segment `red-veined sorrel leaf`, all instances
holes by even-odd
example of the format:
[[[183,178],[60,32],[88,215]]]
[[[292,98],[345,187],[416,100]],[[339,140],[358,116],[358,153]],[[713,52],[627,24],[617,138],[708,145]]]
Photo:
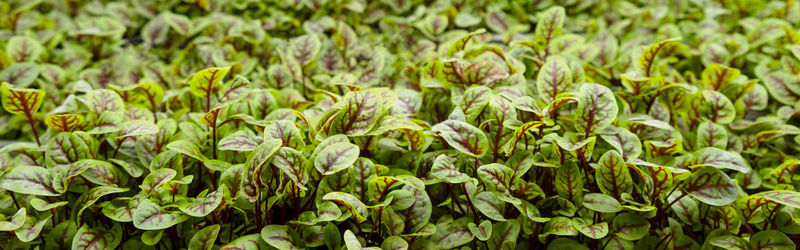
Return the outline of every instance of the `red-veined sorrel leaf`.
[[[489,239],[492,234],[492,225],[491,221],[487,220],[483,220],[478,226],[474,223],[470,222],[467,226],[470,231],[477,239],[481,241],[485,241]]]
[[[583,196],[583,206],[591,210],[604,213],[613,213],[621,211],[621,207],[619,201],[613,197],[600,193],[589,193]]]
[[[726,149],[728,141],[728,133],[723,126],[714,123],[709,121],[704,121],[698,125],[696,146],[699,148],[709,147],[713,147],[721,149]]]
[[[596,179],[598,186],[603,193],[619,198],[622,193],[631,193],[634,184],[630,173],[624,160],[617,151],[608,151],[598,160],[598,166],[596,170]]]
[[[136,88],[138,90],[145,96],[151,108],[157,108],[158,104],[159,104],[164,100],[165,92],[162,86],[156,83],[150,82],[144,82],[137,85]]]
[[[580,89],[579,105],[577,109],[575,126],[578,131],[584,132],[587,136],[606,127],[612,123],[617,118],[618,108],[616,100],[612,91],[604,86],[596,84],[583,84]]]
[[[601,135],[601,138],[608,143],[622,155],[626,160],[630,160],[638,158],[642,152],[642,146],[639,137],[628,130],[624,128],[617,128],[616,133],[608,135],[605,134]]]
[[[14,62],[35,62],[39,60],[39,58],[43,51],[43,47],[39,41],[33,38],[25,36],[15,36],[10,38],[7,42],[5,49],[5,53],[7,53]]]
[[[307,34],[295,38],[290,41],[288,50],[291,55],[301,66],[306,65],[316,60],[317,55],[320,51],[321,45],[320,39],[314,34]]]
[[[761,79],[769,93],[775,100],[783,104],[792,105],[800,99],[800,80],[792,74],[785,72],[780,71],[776,72],[772,72],[765,75]]]
[[[432,127],[431,130],[439,133],[449,145],[463,153],[475,157],[482,157],[487,151],[489,142],[485,134],[477,128],[465,122],[456,120],[447,120]]]
[[[196,198],[187,198],[178,202],[178,208],[184,213],[190,216],[197,217],[205,217],[216,209],[221,204],[227,189],[225,185],[220,185],[216,191],[206,194],[207,190],[203,192]]]
[[[112,200],[108,202],[104,202],[98,205],[102,206],[102,211],[104,215],[111,219],[115,221],[122,222],[132,222],[133,218],[133,212],[138,206],[139,200],[144,196],[137,196],[133,198],[127,197],[119,197]]]
[[[438,156],[434,159],[433,164],[430,171],[432,177],[443,181],[449,183],[462,183],[467,181],[471,178],[469,176],[461,172],[455,167],[456,157],[443,154]]]
[[[488,105],[490,100],[492,96],[492,91],[490,88],[482,86],[472,86],[465,91],[459,104],[465,116],[467,122],[473,121],[484,109]]]
[[[71,131],[82,124],[84,121],[84,117],[78,114],[62,114],[60,115],[52,115],[48,116],[45,120],[46,125],[51,128],[59,132],[67,132]]]
[[[28,119],[33,119],[34,115],[42,105],[45,95],[44,91],[40,90],[21,88],[16,88],[5,82],[2,82],[2,105],[7,112],[14,114],[24,116]]]
[[[87,192],[82,195],[78,198],[76,203],[81,205],[80,209],[77,212],[77,218],[81,218],[82,215],[85,210],[93,205],[101,198],[106,195],[124,192],[128,190],[127,188],[121,188],[109,186],[99,186],[91,189]]]
[[[120,114],[124,111],[125,105],[121,97],[115,92],[111,90],[103,89],[98,90],[94,90],[90,91],[85,95],[86,105],[88,107],[98,116],[106,111],[110,111],[114,113]]]
[[[25,207],[21,207],[8,221],[0,221],[0,231],[13,231],[21,227],[22,227],[25,222],[27,211]]]
[[[673,46],[676,42],[681,40],[680,36],[679,37],[671,38],[658,42],[647,47],[642,53],[638,60],[638,64],[644,71],[644,77],[651,77],[656,69],[654,68],[656,63],[655,61],[660,52],[663,51],[670,50],[669,46]]]
[[[156,134],[159,132],[159,127],[151,121],[141,120],[131,120],[123,123],[119,126],[122,128],[118,137],[128,137],[145,135]]]
[[[72,240],[72,250],[84,250],[107,249],[114,249],[118,247],[123,237],[122,227],[118,224],[115,223],[110,229],[101,226],[90,227],[87,223],[80,227]]]
[[[260,184],[256,181],[261,174],[263,167],[268,160],[278,151],[281,146],[281,140],[275,139],[271,139],[263,142],[255,149],[251,152],[241,171],[242,178],[240,189],[240,194],[244,195],[251,202],[255,201],[259,192],[258,187]]]
[[[506,206],[504,202],[498,198],[497,194],[490,192],[481,192],[476,195],[473,202],[476,207],[480,212],[493,220],[498,221],[505,221],[506,219],[503,215]]]
[[[104,111],[94,120],[89,122],[94,125],[94,128],[88,131],[89,134],[105,134],[119,131],[120,129],[119,125],[122,123],[122,117],[120,114],[110,111]]]
[[[705,90],[702,92],[706,103],[705,108],[705,116],[713,122],[723,124],[731,123],[736,118],[736,112],[735,108],[733,104],[726,96],[721,93],[711,90]]]
[[[250,89],[250,81],[247,79],[239,75],[235,75],[229,83],[225,84],[224,88],[220,94],[218,98],[218,103],[211,109],[218,109],[232,104],[248,96]]]
[[[482,86],[491,86],[496,82],[504,80],[508,78],[509,74],[505,66],[495,61],[483,60],[474,62],[463,68],[463,72],[460,77],[460,83],[465,86],[477,85]]]
[[[266,244],[260,238],[260,234],[249,234],[251,235],[246,235],[238,238],[234,240],[226,245],[221,247],[220,250],[242,250],[259,249],[263,249],[267,248]]]
[[[180,34],[184,36],[188,36],[194,30],[194,26],[191,20],[187,17],[185,15],[177,14],[170,12],[165,12],[161,15],[163,15],[164,21],[174,30]]]
[[[208,159],[205,155],[203,155],[199,148],[194,144],[188,141],[184,140],[178,140],[170,143],[165,147],[168,149],[173,150],[193,158],[202,162]]]
[[[572,78],[572,74],[568,66],[562,58],[558,57],[550,57],[542,67],[537,76],[536,85],[540,98],[547,103],[552,102],[559,95],[570,91],[573,79]]]
[[[133,215],[133,223],[136,228],[143,230],[159,230],[169,228],[187,219],[186,217],[177,212],[166,211],[159,205],[148,199],[145,199],[140,202]]]
[[[65,167],[79,160],[93,158],[93,153],[97,147],[96,142],[87,134],[83,132],[62,132],[55,135],[50,141],[47,146],[47,151],[45,151],[45,165],[49,168]]]
[[[700,85],[707,89],[714,90],[722,90],[735,80],[740,74],[740,70],[733,68],[728,67],[724,65],[718,64],[711,64],[704,69],[701,75]]]
[[[514,171],[510,168],[504,165],[497,163],[493,163],[480,166],[477,171],[478,175],[485,185],[487,189],[499,192],[505,192],[509,190],[509,187],[514,175]]]
[[[572,226],[576,229],[582,234],[590,238],[595,239],[600,239],[608,235],[609,231],[607,222],[602,222],[593,224],[591,220],[588,220],[580,218],[573,218],[571,221]]]
[[[188,247],[192,249],[204,250],[208,250],[212,249],[219,233],[220,229],[220,225],[216,224],[214,225],[208,226],[196,232],[192,237],[189,242]]]
[[[317,170],[324,175],[331,175],[350,167],[358,159],[359,153],[359,147],[354,144],[347,142],[338,143],[332,144],[321,150],[314,160],[314,165]]]
[[[3,69],[0,73],[0,82],[7,82],[16,86],[21,87],[27,87],[31,85],[37,79],[40,74],[40,69],[36,63],[30,62],[25,62],[21,63],[16,63],[9,66]]]
[[[297,149],[301,149],[306,145],[303,139],[303,136],[300,131],[296,124],[292,121],[286,120],[279,120],[269,124],[265,126],[264,131],[264,140],[273,139],[279,139],[283,141],[282,146],[289,147]]]
[[[226,136],[219,140],[218,145],[219,150],[243,151],[251,151],[255,149],[258,145],[256,138],[252,133],[247,130],[239,130],[230,135]]]
[[[268,244],[273,247],[280,249],[297,249],[294,243],[293,237],[291,235],[290,228],[285,225],[268,225],[263,228],[262,229],[260,234],[262,239]]]
[[[793,191],[789,190],[773,190],[769,191],[763,192],[753,195],[755,196],[765,198],[771,201],[787,206],[795,208],[800,208],[800,192]]]
[[[386,89],[372,89],[368,90],[349,92],[344,96],[342,101],[338,102],[335,107],[338,107],[339,111],[331,120],[327,122],[327,134],[331,135],[336,134],[345,134],[349,136],[356,136],[363,135],[369,132],[378,121],[378,118],[389,110],[397,98],[393,91]]]
[[[708,240],[708,244],[726,249],[735,250],[744,250],[751,249],[747,242],[742,238],[731,235],[725,235],[723,236],[719,236],[712,238]]]
[[[334,202],[330,201],[326,201],[321,203],[318,207],[318,216],[317,220],[321,222],[327,221],[331,221],[339,218],[342,214],[341,209]]]
[[[738,195],[738,190],[732,179],[718,168],[711,166],[706,166],[693,173],[687,182],[685,189],[693,197],[704,203],[715,206],[722,206],[730,204],[734,201]]]
[[[712,166],[721,169],[732,169],[743,173],[747,173],[751,171],[751,168],[739,154],[713,147],[705,147],[694,152],[694,156],[696,160],[696,165]]]
[[[62,194],[55,190],[53,186],[51,176],[47,169],[35,166],[19,166],[10,169],[3,176],[0,182],[0,186],[4,189],[15,192],[15,193],[48,196],[58,196]]]
[[[397,250],[408,249],[409,245],[407,241],[402,238],[398,236],[390,236],[385,239],[381,244],[381,249],[386,249]]]
[[[544,11],[538,16],[536,28],[534,32],[535,36],[535,41],[545,46],[545,47],[549,45],[550,41],[552,41],[554,37],[561,35],[562,29],[566,19],[565,9],[560,6],[554,6]]]
[[[493,226],[492,235],[487,243],[487,245],[494,249],[506,249],[513,248],[513,243],[509,245],[508,243],[517,241],[519,233],[521,229],[519,223],[515,220],[509,220],[496,223]]]
[[[436,233],[430,239],[435,242],[436,246],[442,249],[452,249],[470,242],[473,241],[474,237],[467,225],[470,221],[470,218],[463,217],[456,220],[438,223],[436,227]]]
[[[285,147],[281,147],[272,159],[272,163],[294,182],[299,187],[304,190],[307,188],[304,185],[308,182],[309,178],[308,172],[307,172],[309,164],[305,156],[302,152],[292,148]]]
[[[85,159],[74,163],[69,167],[72,169],[79,168],[77,169],[85,168],[85,171],[82,171],[81,176],[86,180],[92,183],[99,185],[115,186],[115,185],[119,184],[120,176],[119,170],[109,162],[99,160]]]
[[[345,207],[355,218],[357,223],[360,223],[366,220],[368,215],[368,211],[366,205],[356,197],[350,194],[341,192],[331,192],[326,194],[321,198],[324,200],[330,200],[335,202]]]
[[[569,163],[562,165],[558,168],[556,172],[556,176],[554,182],[557,192],[560,196],[565,198],[569,200],[573,200],[581,195],[584,182],[583,175],[575,163],[569,161]]]
[[[792,240],[782,232],[775,230],[765,230],[757,233],[750,237],[750,243],[754,250],[763,250],[767,249],[772,250],[786,250],[795,249],[796,245]]]
[[[162,168],[153,171],[146,176],[139,187],[140,187],[143,193],[148,196],[158,188],[174,178],[178,174],[175,170],[168,168]]]
[[[216,68],[208,68],[201,70],[192,76],[192,77],[189,81],[190,88],[190,92],[194,95],[203,98],[210,98],[211,95],[219,91],[222,86],[221,81],[228,73],[231,69],[231,67],[220,67]],[[209,109],[205,110],[208,111]]]
[[[626,240],[638,240],[642,238],[647,235],[649,230],[651,226],[649,222],[644,218],[638,215],[631,213],[623,213],[616,216],[613,221],[612,226],[612,230],[616,236]]]
[[[468,34],[463,36],[454,42],[448,47],[447,54],[446,52],[447,57],[452,57],[456,55],[458,53],[464,51],[468,42],[476,35],[478,35],[486,32],[486,30],[482,28],[469,33]]]

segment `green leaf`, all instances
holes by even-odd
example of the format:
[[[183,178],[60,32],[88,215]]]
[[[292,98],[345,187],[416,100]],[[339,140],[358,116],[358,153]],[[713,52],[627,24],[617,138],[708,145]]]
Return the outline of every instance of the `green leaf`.
[[[569,67],[563,59],[559,57],[549,57],[537,75],[536,88],[538,91],[540,97],[544,102],[549,103],[556,99],[560,95],[569,92],[573,83],[572,74],[570,71]]]
[[[468,42],[476,35],[482,34],[486,32],[486,30],[482,28],[469,33],[468,34],[463,36],[451,44],[446,53],[447,57],[453,57],[458,53],[464,51]]]
[[[785,72],[773,72],[761,77],[764,84],[770,95],[777,101],[783,104],[792,105],[800,99],[800,81],[794,76]]]
[[[378,122],[380,116],[387,113],[397,98],[393,91],[381,88],[360,91],[348,92],[334,107],[339,109],[335,116],[326,124],[326,130],[328,135],[343,134],[350,136],[358,136],[367,134]]]
[[[281,147],[277,152],[273,158],[272,163],[294,182],[296,184],[302,189],[305,189],[305,185],[309,179],[307,172],[309,165],[307,160],[303,153],[293,148]]]
[[[27,211],[25,207],[21,207],[8,221],[0,221],[0,231],[13,231],[23,226],[25,222],[26,218],[26,213]]]
[[[608,151],[598,160],[598,166],[596,169],[596,178],[598,186],[603,193],[616,197],[621,197],[622,192],[630,194],[633,188],[633,181],[629,171],[625,162],[621,155],[615,151]]]
[[[566,16],[564,7],[559,6],[553,6],[538,15],[538,19],[535,31],[534,30],[535,41],[544,45],[544,46],[548,46],[551,41],[557,36],[561,35],[564,24],[566,20]]]
[[[758,250],[770,249],[771,250],[786,250],[795,249],[796,245],[792,240],[783,233],[775,230],[765,230],[757,233],[753,235],[750,239],[750,243],[753,247],[753,249]]]
[[[4,109],[10,113],[26,117],[28,119],[33,119],[34,115],[42,105],[46,93],[42,90],[19,88],[12,87],[8,82],[3,82],[0,94],[2,94],[2,105]]]
[[[0,182],[0,187],[13,192],[21,194],[28,194],[46,196],[58,196],[62,194],[55,190],[49,172],[45,168],[33,166],[20,166],[11,169],[4,174]]]
[[[740,74],[740,70],[733,68],[728,67],[724,65],[718,64],[711,64],[704,69],[701,75],[702,80],[700,83],[704,88],[714,90],[719,90],[723,89],[733,82]]]
[[[82,172],[81,177],[90,182],[99,185],[114,186],[119,184],[120,180],[120,173],[118,169],[114,166],[108,162],[104,161],[88,159],[83,159],[85,160],[80,160],[72,164],[69,168],[86,168],[86,170]]]
[[[734,121],[736,116],[736,111],[734,106],[732,102],[726,96],[721,93],[715,91],[709,90],[705,90],[702,92],[706,103],[705,108],[706,108],[705,113],[706,118],[716,123],[725,124],[730,123]]]
[[[330,145],[321,150],[314,160],[314,165],[317,170],[324,175],[331,175],[350,167],[358,159],[360,148],[354,144],[347,142],[342,142]]]
[[[316,60],[317,55],[320,51],[321,45],[320,39],[314,34],[307,34],[295,38],[291,40],[289,46],[288,51],[301,66],[306,65]]]
[[[99,90],[94,90],[90,91],[85,95],[86,103],[87,107],[95,113],[93,114],[100,116],[103,112],[108,111],[118,114],[122,113],[125,107],[125,105],[121,97],[115,92],[111,90],[105,89],[101,89]]]
[[[698,148],[713,147],[721,149],[726,149],[728,142],[728,133],[725,128],[720,125],[713,123],[709,121],[704,121],[698,125],[697,132],[697,140],[696,145]]]
[[[220,206],[221,203],[225,194],[226,186],[221,184],[216,191],[203,195],[199,196],[196,198],[187,198],[178,203],[178,208],[184,213],[190,216],[197,217],[204,217],[208,215]]]
[[[110,229],[98,226],[90,228],[88,224],[85,224],[79,228],[72,241],[71,249],[74,250],[107,249],[113,249],[118,247],[123,237],[122,227],[118,224],[116,224]]]
[[[120,125],[121,129],[120,133],[118,137],[128,137],[146,135],[157,134],[159,131],[159,127],[151,121],[141,120],[133,120],[124,122]]]
[[[795,208],[800,208],[800,192],[788,190],[770,190],[772,191],[767,191],[755,194],[754,196],[764,198],[777,203],[783,205]]]
[[[578,131],[582,132],[588,136],[610,125],[617,118],[618,108],[616,100],[612,91],[605,86],[594,84],[583,84],[580,89],[579,101],[577,109],[575,126]]]
[[[487,151],[489,142],[485,134],[477,128],[469,124],[462,121],[452,120],[447,120],[432,127],[431,130],[440,134],[450,146],[467,155],[475,157],[482,157]]]
[[[199,148],[194,144],[188,141],[184,140],[178,140],[170,143],[165,147],[168,149],[173,150],[183,154],[189,156],[202,162],[207,160],[206,156],[202,154]]]
[[[29,217],[25,219],[25,224],[18,228],[13,231],[19,241],[26,242],[30,242],[39,237],[39,235],[42,231],[42,229],[47,222],[49,222],[52,215],[48,215],[48,216],[41,220],[37,221],[35,217]]]
[[[612,226],[612,230],[616,236],[621,238],[625,240],[632,240],[630,241],[638,240],[642,238],[647,235],[651,225],[646,219],[638,215],[630,213],[623,213],[616,216],[613,221]]]
[[[356,197],[350,194],[341,192],[331,192],[326,194],[321,198],[324,200],[328,200],[333,201],[345,207],[355,218],[357,223],[360,223],[366,220],[368,215],[368,211],[366,205]]]
[[[654,68],[656,64],[656,59],[660,52],[666,50],[671,46],[673,46],[676,42],[681,40],[680,36],[663,40],[658,42],[647,47],[642,53],[638,61],[639,65],[644,71],[644,77],[651,77],[656,69]]]
[[[267,248],[266,244],[260,238],[260,234],[251,234],[249,235],[242,236],[234,240],[226,245],[221,247],[220,250],[240,250],[259,249],[263,249]]]
[[[475,207],[483,214],[492,219],[496,221],[505,221],[503,214],[505,210],[505,202],[501,201],[498,196],[491,192],[481,192],[476,195],[473,202]]]
[[[726,235],[724,236],[720,236],[712,238],[708,240],[708,244],[714,246],[734,250],[732,249],[746,250],[750,248],[747,242],[742,238],[730,235]]]
[[[177,171],[167,168],[161,168],[163,169],[158,169],[152,172],[145,177],[140,186],[142,193],[148,196],[155,191],[161,186],[165,184],[172,179],[177,175]]]
[[[497,163],[493,163],[480,166],[477,171],[480,178],[483,182],[487,189],[499,192],[505,192],[509,190],[509,186],[511,182],[514,175],[514,171],[510,168],[504,165]]]
[[[623,128],[618,128],[614,134],[608,135],[602,134],[601,138],[608,143],[622,155],[625,159],[629,161],[638,158],[642,153],[642,145],[639,137],[628,130]]]
[[[436,246],[442,249],[449,249],[457,247],[473,241],[474,237],[470,231],[467,225],[470,221],[470,218],[463,217],[456,220],[444,222],[437,224],[436,229],[436,233],[430,239],[436,243]]]
[[[606,237],[609,231],[607,222],[603,222],[592,224],[591,220],[587,220],[579,218],[574,218],[570,221],[572,222],[572,226],[584,235],[590,238],[595,239],[600,239]]]
[[[298,248],[294,245],[292,237],[290,235],[290,228],[285,225],[268,225],[263,228],[262,229],[260,234],[262,239],[268,244],[273,247],[280,249],[296,249]]]
[[[239,130],[229,135],[224,137],[218,141],[218,147],[220,150],[241,151],[252,151],[259,145],[254,138],[255,137],[250,135],[244,130]]]
[[[575,163],[571,162],[566,164],[562,165],[557,169],[555,178],[554,182],[557,192],[560,196],[565,198],[569,200],[573,200],[581,195],[584,183],[584,179],[583,175]]]
[[[38,61],[43,51],[43,47],[39,41],[33,38],[28,37],[24,36],[14,36],[9,39],[6,44],[5,51],[11,58],[15,62],[33,62]]]
[[[717,168],[710,166],[706,166],[693,173],[686,183],[685,190],[693,197],[704,203],[715,206],[722,206],[730,204],[734,201],[738,195],[738,190],[732,179],[727,175]]]
[[[208,68],[201,70],[194,74],[189,81],[190,91],[193,95],[203,98],[209,98],[212,94],[217,93],[222,86],[221,82],[225,77],[231,69],[231,67],[219,67],[215,68]]]
[[[492,91],[490,88],[482,86],[473,86],[467,89],[466,89],[459,104],[465,116],[467,122],[470,122],[476,119],[483,111],[489,103],[492,96]]]
[[[196,232],[192,237],[188,244],[189,249],[208,250],[212,249],[219,233],[220,229],[220,225],[216,224],[214,225],[208,226]]]
[[[615,213],[621,211],[621,207],[619,202],[613,197],[600,193],[589,193],[583,196],[583,205],[587,208],[591,210],[603,213]]]
[[[449,183],[460,183],[467,182],[470,178],[469,176],[461,172],[455,167],[456,157],[452,157],[444,154],[441,154],[434,159],[433,164],[431,168],[431,175],[435,178],[443,181]]]
[[[738,171],[742,173],[749,173],[751,169],[744,159],[738,154],[713,147],[705,147],[694,152],[697,165],[712,166],[721,169],[729,169]]]
[[[492,225],[491,221],[487,220],[483,220],[478,226],[474,223],[470,222],[467,226],[470,231],[478,240],[483,241],[487,241],[490,237],[492,234]]]
[[[178,212],[165,211],[162,207],[148,199],[143,199],[134,212],[133,217],[133,223],[136,228],[144,230],[160,230],[169,228],[185,220],[187,218]]]

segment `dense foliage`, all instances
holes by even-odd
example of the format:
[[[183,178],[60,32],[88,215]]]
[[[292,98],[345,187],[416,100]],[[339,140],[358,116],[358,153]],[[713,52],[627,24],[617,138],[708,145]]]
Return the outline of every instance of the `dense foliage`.
[[[156,1],[52,0],[0,0],[0,78],[3,110],[0,119],[0,245],[4,249],[292,249],[297,248],[338,249],[443,249],[467,247],[473,249],[794,249],[800,238],[800,177],[794,174],[800,163],[800,13],[796,0],[601,1],[597,0],[490,1],[310,0],[160,0]]]

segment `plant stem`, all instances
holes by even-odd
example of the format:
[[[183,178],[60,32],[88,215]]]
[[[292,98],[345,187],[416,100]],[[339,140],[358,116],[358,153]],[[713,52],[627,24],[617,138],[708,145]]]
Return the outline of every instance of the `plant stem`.
[[[212,146],[211,144],[212,149],[212,153],[213,159],[217,160],[217,128],[216,123],[213,127],[212,125]]]
[[[12,199],[15,205],[18,210],[20,209],[19,203],[18,203],[16,198],[14,192],[7,190],[6,190],[10,195],[10,196]]]
[[[38,146],[42,146],[42,145],[40,141],[38,132],[36,126],[34,122],[33,117],[27,117],[29,118],[28,120],[31,127],[36,141]]]

